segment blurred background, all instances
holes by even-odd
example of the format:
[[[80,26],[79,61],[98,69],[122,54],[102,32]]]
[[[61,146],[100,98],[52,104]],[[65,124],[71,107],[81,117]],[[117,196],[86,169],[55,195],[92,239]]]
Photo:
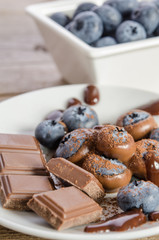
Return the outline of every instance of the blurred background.
[[[48,0],[0,0],[0,100],[28,91],[36,89],[48,87],[56,85],[60,85],[64,83],[58,70],[50,55],[48,53],[41,36],[33,20],[25,12],[25,7],[31,4],[42,2],[48,2]]]

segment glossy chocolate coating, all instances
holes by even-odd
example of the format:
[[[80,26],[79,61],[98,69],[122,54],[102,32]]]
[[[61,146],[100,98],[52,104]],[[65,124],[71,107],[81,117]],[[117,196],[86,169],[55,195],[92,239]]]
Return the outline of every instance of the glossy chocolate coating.
[[[124,163],[128,162],[134,153],[136,149],[135,143],[133,137],[124,130],[124,128],[119,127],[111,125],[108,125],[104,128],[103,128],[97,132],[97,138],[96,149],[102,154],[109,158],[116,159]]]
[[[143,113],[148,114],[148,113],[141,110],[136,109],[126,113],[119,117],[116,123],[116,125],[121,126],[119,127],[124,127],[126,131],[128,131],[133,137],[135,141],[147,137],[147,136],[151,131],[153,128],[157,127],[157,124],[152,116],[149,114],[147,118],[143,120],[139,121],[135,123],[124,126],[124,120],[125,116],[130,115],[131,115],[135,112]]]
[[[97,125],[92,128],[95,130],[100,130],[105,127],[108,127],[106,126],[111,124],[103,124],[101,125]]]
[[[159,115],[159,100],[153,102],[140,107],[138,108],[140,109],[148,112],[152,115]]]
[[[93,85],[90,85],[86,87],[84,91],[84,99],[85,103],[89,104],[90,105],[94,105],[98,103],[99,101],[99,96],[100,98],[99,93],[99,91],[97,87]]]
[[[94,136],[93,134],[95,130],[89,129],[77,129],[71,132],[66,135],[65,136],[60,143],[56,151],[56,157],[61,157],[67,159],[72,162],[77,162],[81,160],[89,151],[92,145],[92,143],[94,140]]]
[[[83,162],[82,167],[89,172],[91,172],[99,181],[103,186],[107,192],[115,192],[121,187],[125,186],[130,182],[132,175],[131,171],[122,163],[116,160],[108,159],[93,153],[91,153],[87,155]]]
[[[75,105],[81,105],[82,104],[81,101],[75,98],[72,98],[68,100],[67,107],[65,108],[68,108]]]
[[[143,214],[141,209],[136,209],[116,215],[113,217],[107,220],[106,222],[99,224],[87,226],[84,230],[85,232],[89,232],[108,231],[125,231],[132,228],[137,227],[146,222],[146,216]]]
[[[131,159],[128,164],[128,167],[136,177],[138,177],[142,179],[146,179],[146,168],[145,161],[144,157],[147,152],[152,150],[155,151],[159,152],[159,142],[155,140],[149,139],[144,139],[137,142],[136,143],[136,151],[132,158]]]
[[[28,206],[40,216],[44,218],[51,225],[58,230],[62,230],[71,227],[90,223],[90,222],[98,220],[102,212],[102,208],[92,199],[90,198],[84,193],[75,187],[71,186],[72,187],[63,188],[53,191],[46,192],[39,194],[34,195],[32,199],[28,202]]]
[[[159,186],[159,152],[154,151],[150,151],[146,154],[145,154],[144,158],[146,167],[147,179],[148,180],[149,180],[158,186]]]
[[[155,211],[150,213],[149,212],[148,219],[148,220],[153,221],[159,221],[159,211]]]

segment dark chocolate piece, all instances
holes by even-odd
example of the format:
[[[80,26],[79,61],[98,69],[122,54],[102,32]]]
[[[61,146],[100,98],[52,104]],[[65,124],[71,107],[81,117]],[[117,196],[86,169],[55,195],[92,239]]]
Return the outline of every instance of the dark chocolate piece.
[[[94,105],[98,103],[99,101],[99,91],[97,87],[93,85],[89,85],[85,88],[84,93],[84,99],[85,103],[86,103],[90,105]]]
[[[159,211],[155,211],[150,213],[149,212],[148,219],[148,220],[153,221],[159,221]]]
[[[86,224],[98,220],[102,212],[102,208],[93,200],[84,193],[76,188],[72,186],[72,187],[63,188],[53,191],[46,192],[39,194],[35,194],[32,199],[28,202],[28,206],[40,216],[44,218],[48,223],[58,230],[61,230],[75,226]]]
[[[148,152],[144,155],[145,164],[146,168],[146,179],[152,182],[158,186],[159,186],[159,152],[152,150]]]
[[[45,164],[45,160],[42,154],[38,153],[30,153],[29,151],[27,152],[4,152],[0,154],[0,175],[14,174],[18,174],[25,175],[23,174],[36,175],[46,175],[48,174],[44,165]]]
[[[100,199],[105,195],[104,190],[100,182],[95,178],[93,174],[90,173],[78,166],[63,158],[53,158],[46,164],[48,171],[49,171],[57,176],[75,186],[86,193],[92,198],[95,200],[99,200]]]
[[[27,205],[28,200],[32,198],[33,194],[48,191],[50,191],[54,189],[50,181],[48,176],[43,176],[23,175],[4,175],[0,177],[0,197],[2,205],[5,209],[6,208],[18,210],[29,210],[29,209]]]
[[[115,216],[107,220],[106,222],[94,225],[87,226],[84,230],[85,232],[89,232],[108,231],[124,231],[132,228],[137,227],[146,222],[146,216],[143,214],[141,209],[135,209],[130,211],[115,215]]]

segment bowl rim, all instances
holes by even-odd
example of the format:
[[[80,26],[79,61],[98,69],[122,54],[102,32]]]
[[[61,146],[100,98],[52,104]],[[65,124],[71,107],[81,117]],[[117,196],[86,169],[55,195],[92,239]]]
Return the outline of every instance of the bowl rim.
[[[58,32],[63,39],[67,38],[68,40],[72,42],[72,44],[79,48],[87,57],[92,58],[99,58],[108,57],[114,55],[123,54],[127,52],[131,52],[145,49],[152,48],[158,46],[159,46],[159,36],[154,37],[142,40],[126,43],[110,46],[98,48],[95,48],[89,45],[74,35],[63,27],[58,24],[50,18],[49,19],[49,14],[57,12],[64,12],[72,10],[76,10],[74,9],[81,3],[86,1],[83,0],[62,0],[58,1],[54,1],[30,5],[25,8],[26,12],[36,20],[40,21],[41,22],[47,27],[48,27],[55,32]],[[103,3],[106,0],[92,0],[90,1],[99,5]]]

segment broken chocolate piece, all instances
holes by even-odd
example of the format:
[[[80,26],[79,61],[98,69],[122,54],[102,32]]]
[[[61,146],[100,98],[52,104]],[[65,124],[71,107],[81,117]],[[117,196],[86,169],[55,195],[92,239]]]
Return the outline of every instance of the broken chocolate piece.
[[[105,195],[104,190],[100,182],[96,179],[94,175],[90,173],[78,166],[67,160],[63,158],[52,158],[47,164],[46,166],[48,170],[49,171],[55,175],[75,186],[86,193],[92,198],[95,200],[99,200]]]
[[[35,194],[32,199],[28,202],[28,206],[40,216],[42,217],[55,228],[58,230],[61,230],[75,226],[86,224],[98,220],[102,212],[102,209],[94,200],[90,198],[84,193],[76,188],[72,186],[71,187],[63,188],[53,191],[46,192],[39,194]]]
[[[48,176],[44,176],[24,175],[4,175],[0,177],[0,199],[3,207],[6,208],[18,210],[29,210],[28,206],[27,205],[28,200],[32,198],[33,194],[52,190],[54,189],[50,181]]]

